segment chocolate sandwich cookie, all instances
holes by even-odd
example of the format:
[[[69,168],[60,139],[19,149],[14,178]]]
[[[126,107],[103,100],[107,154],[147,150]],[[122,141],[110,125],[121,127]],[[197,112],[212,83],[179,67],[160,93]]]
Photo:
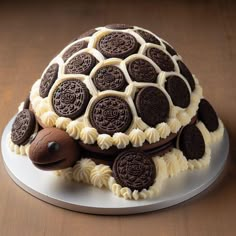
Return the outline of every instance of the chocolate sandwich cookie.
[[[127,66],[128,70],[128,72],[132,80],[139,82],[146,82],[155,83],[157,79],[157,75],[158,75],[155,69],[150,62],[140,58],[141,59],[136,59],[128,64]]]
[[[180,134],[179,141],[179,147],[182,152],[187,159],[198,159],[202,158],[205,152],[205,144],[204,139],[201,132],[200,131],[195,125],[188,125],[186,126],[185,126]]]
[[[146,42],[147,43],[151,43],[155,44],[160,45],[160,41],[153,35],[146,31],[140,30],[135,30],[135,32],[141,36]]]
[[[107,90],[111,90],[122,91],[124,90],[127,84],[125,77],[122,71],[118,67],[111,65],[107,65],[109,66],[106,66],[99,68],[95,74],[92,79],[97,89],[101,91]]]
[[[64,61],[65,62],[66,62],[68,58],[72,56],[74,54],[82,49],[86,48],[88,44],[88,41],[87,43],[84,39],[83,41],[80,41],[74,44],[69,48],[65,51],[62,57]]]
[[[126,131],[129,127],[131,123],[132,119],[132,115],[131,110],[128,104],[125,100],[120,97],[116,96],[107,96],[97,100],[92,106],[90,112],[90,121],[93,127],[97,129],[99,133],[104,133],[112,135],[113,134],[117,132],[122,132]]]
[[[166,71],[175,71],[174,64],[171,59],[166,53],[161,50],[157,48],[148,48],[146,52],[146,55],[156,63],[161,69],[161,70]]]
[[[190,86],[192,91],[195,89],[195,84],[194,79],[191,72],[190,72],[188,68],[182,61],[178,60],[177,63],[179,67],[180,71],[181,74],[185,77],[188,82]]]
[[[50,90],[50,89],[56,80],[57,79],[59,66],[57,63],[55,63],[50,66],[45,73],[41,81],[39,91],[40,96],[43,98],[47,97]]]
[[[80,151],[79,147],[76,143],[66,132],[56,128],[46,128],[39,131],[39,132],[33,141],[30,146],[29,153],[29,158],[37,168],[44,170],[58,170],[66,168],[73,166],[80,157]]]
[[[83,74],[88,75],[93,68],[96,64],[97,62],[95,57],[89,53],[85,52],[75,56],[71,59],[68,62],[65,67],[65,73],[68,74]]]
[[[135,103],[138,114],[142,119],[145,123],[152,127],[154,127],[158,124],[165,121],[168,117],[169,113],[170,106],[169,108],[169,103],[164,93],[158,88],[151,86],[143,88],[136,95]]]
[[[34,132],[36,122],[35,118],[34,113],[27,109],[23,109],[22,111],[18,113],[13,123],[11,131],[11,138],[12,142],[18,145],[22,145],[26,143]]]
[[[184,80],[179,77],[174,75],[175,76],[169,76],[166,81],[165,84],[165,88],[168,93],[169,94],[174,105],[183,108],[187,108],[190,103],[190,95],[189,90]]]
[[[205,99],[201,99],[199,106],[198,113],[198,119],[203,122],[207,129],[211,132],[215,131],[219,127],[219,123],[217,115],[214,109],[209,102]]]
[[[132,54],[136,53],[139,49],[139,45],[135,38],[135,37],[128,33],[122,32],[112,32],[107,34],[100,39],[97,44],[97,48],[106,58],[110,58],[112,57],[124,59],[125,58]]]
[[[110,25],[106,25],[105,27],[111,29],[123,30],[126,29],[132,29],[133,27],[133,26],[126,24],[108,24]]]
[[[69,79],[60,83],[54,91],[52,97],[52,105],[54,110],[59,116],[66,117],[73,119],[74,119],[80,116],[84,113],[88,103],[90,99],[90,95],[89,91],[86,86],[83,82],[77,79]]]
[[[131,189],[131,191],[138,190],[136,191],[140,191],[143,189],[147,189],[152,185],[153,185],[156,175],[156,170],[155,165],[152,159],[148,157],[142,152],[138,152],[130,150],[131,151],[125,151],[120,154],[115,160],[112,170],[113,170],[113,175],[117,183],[121,185],[123,187],[127,187]]]
[[[164,44],[167,51],[171,56],[177,55],[177,53],[174,49],[174,48],[170,46],[170,45],[163,41],[163,45]]]
[[[83,38],[92,36],[93,34],[97,32],[97,30],[95,29],[91,29],[87,31],[78,36],[75,40],[77,40]]]

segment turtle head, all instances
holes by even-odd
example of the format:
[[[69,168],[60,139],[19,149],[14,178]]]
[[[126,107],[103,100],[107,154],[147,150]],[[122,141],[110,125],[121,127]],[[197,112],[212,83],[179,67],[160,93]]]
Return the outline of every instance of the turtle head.
[[[73,166],[80,157],[80,150],[78,145],[65,131],[55,128],[45,128],[40,130],[36,137],[31,143],[29,153],[29,157],[33,164],[38,168],[44,170],[57,170],[67,168]]]

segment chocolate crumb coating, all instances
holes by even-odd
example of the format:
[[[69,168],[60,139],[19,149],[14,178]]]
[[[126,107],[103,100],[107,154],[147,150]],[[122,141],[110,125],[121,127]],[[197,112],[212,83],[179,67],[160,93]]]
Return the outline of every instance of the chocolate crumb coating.
[[[66,168],[73,166],[80,157],[80,151],[79,146],[65,131],[55,128],[44,128],[39,132],[33,141],[30,146],[29,153],[29,158],[37,168],[44,170],[58,170]]]

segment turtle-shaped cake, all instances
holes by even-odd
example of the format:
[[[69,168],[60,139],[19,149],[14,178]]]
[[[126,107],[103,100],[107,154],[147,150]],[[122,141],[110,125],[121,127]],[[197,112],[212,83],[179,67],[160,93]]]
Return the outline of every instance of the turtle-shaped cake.
[[[67,178],[92,184],[98,187],[107,187],[117,195],[130,199],[136,199],[150,197],[160,191],[160,184],[165,178],[174,176],[183,170],[206,167],[210,164],[211,144],[222,138],[224,129],[223,125],[210,103],[203,97],[202,90],[197,79],[189,70],[180,56],[171,45],[153,33],[140,27],[121,24],[114,24],[89,30],[77,38],[62,50],[47,66],[40,79],[35,82],[30,92],[30,96],[21,106],[13,124],[10,139],[10,146],[13,151],[22,154],[27,154],[34,165],[41,170],[57,170],[59,174]]]

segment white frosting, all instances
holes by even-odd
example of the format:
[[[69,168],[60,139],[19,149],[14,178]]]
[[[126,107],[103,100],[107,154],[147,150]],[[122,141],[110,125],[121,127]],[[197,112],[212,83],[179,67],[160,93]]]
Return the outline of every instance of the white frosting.
[[[170,118],[168,121],[168,123],[170,130],[172,133],[176,133],[180,130],[181,126],[181,125],[180,121],[176,118]]]
[[[197,160],[198,159],[188,160],[188,167],[190,170],[197,169],[205,168],[205,167],[209,166],[211,158],[211,149],[208,147],[206,147],[204,156],[201,158]]]
[[[71,181],[73,178],[73,170],[70,166],[69,168],[63,169],[56,172],[56,173],[58,176],[62,176],[66,181]]]
[[[144,132],[139,129],[134,129],[130,132],[129,137],[129,139],[133,146],[134,147],[139,147],[143,145],[141,144],[143,144],[145,140],[145,136]]]
[[[149,127],[149,128],[146,129],[144,133],[145,133],[146,137],[146,140],[151,144],[159,141],[160,140],[160,136],[158,130],[154,128]]]
[[[81,140],[86,144],[92,144],[96,142],[98,135],[98,133],[96,129],[91,127],[84,127],[81,132],[80,135]]]
[[[156,170],[158,175],[158,179],[159,183],[161,179],[162,181],[168,178],[168,174],[167,167],[165,160],[164,161],[163,157],[161,157],[157,156],[153,158],[156,168]]]
[[[113,144],[113,139],[110,135],[106,134],[100,134],[99,136],[98,134],[97,142],[98,146],[103,150],[105,149],[109,149]]]
[[[67,130],[67,126],[71,123],[71,119],[63,117],[59,117],[56,121],[56,127],[63,130]]]
[[[99,188],[106,187],[108,187],[108,181],[111,176],[112,171],[111,171],[110,167],[102,164],[96,166],[92,170],[90,176],[90,180],[92,184],[93,185]]]
[[[173,155],[175,155],[180,169],[180,171],[184,171],[188,169],[188,162],[185,156],[183,155],[182,151],[181,151],[178,149],[174,148],[172,151]]]
[[[33,110],[36,112],[37,112],[37,109],[40,104],[41,106],[41,104],[43,100],[41,97],[37,96],[31,101],[31,102]]]
[[[171,152],[172,153],[168,153],[163,157],[165,161],[166,162],[168,175],[171,177],[176,176],[181,170],[179,164],[179,163],[176,156]]]
[[[148,127],[146,123],[144,123],[140,117],[136,117],[134,122],[136,125],[135,124],[136,128],[137,128],[141,130],[144,130]]]
[[[82,160],[78,161],[77,162],[73,168],[73,178],[74,180],[79,182],[90,183],[90,177],[91,171],[95,168],[96,164],[92,161],[90,159],[84,158],[86,159],[80,159]]]
[[[120,133],[115,133],[113,136],[113,142],[118,149],[122,149],[126,147],[129,143],[129,138],[126,134],[119,132]]]
[[[13,143],[11,139],[11,135],[9,133],[8,140],[8,145],[11,151],[19,155],[23,156],[27,156],[28,154],[29,149],[30,145],[31,144],[22,145],[18,145]]]
[[[41,81],[39,78],[33,85],[31,89],[30,95],[30,99],[31,103],[36,97],[39,97],[39,89]]]
[[[182,111],[177,114],[177,118],[178,118],[182,126],[185,126],[190,123],[191,119],[191,118],[188,114],[187,112]]]
[[[224,132],[224,127],[223,122],[219,119],[218,118],[219,125],[218,129],[213,132],[210,132],[211,139],[212,143],[218,142],[218,141],[222,139]]]
[[[67,126],[66,131],[70,136],[77,140],[79,139],[80,135],[80,133],[83,127],[83,123],[77,120],[72,120],[74,121],[69,122]]]
[[[44,113],[49,111],[50,110],[48,102],[48,100],[49,99],[45,98],[41,100],[40,101],[36,106],[36,110],[35,111],[37,116],[41,117]]]
[[[205,126],[200,120],[196,125],[201,132],[202,134],[206,145],[210,145],[211,143],[211,136],[209,132]]]
[[[46,127],[51,127],[55,126],[56,121],[58,117],[58,116],[55,112],[51,111],[47,111],[49,112],[46,112],[40,117],[42,122],[44,123]]]
[[[132,192],[128,187],[124,187],[120,189],[120,192],[121,196],[127,200],[131,200],[132,198]]]
[[[160,137],[164,139],[164,138],[168,137],[171,131],[170,128],[167,123],[161,122],[163,123],[158,124],[156,127],[157,130],[160,136]]]

